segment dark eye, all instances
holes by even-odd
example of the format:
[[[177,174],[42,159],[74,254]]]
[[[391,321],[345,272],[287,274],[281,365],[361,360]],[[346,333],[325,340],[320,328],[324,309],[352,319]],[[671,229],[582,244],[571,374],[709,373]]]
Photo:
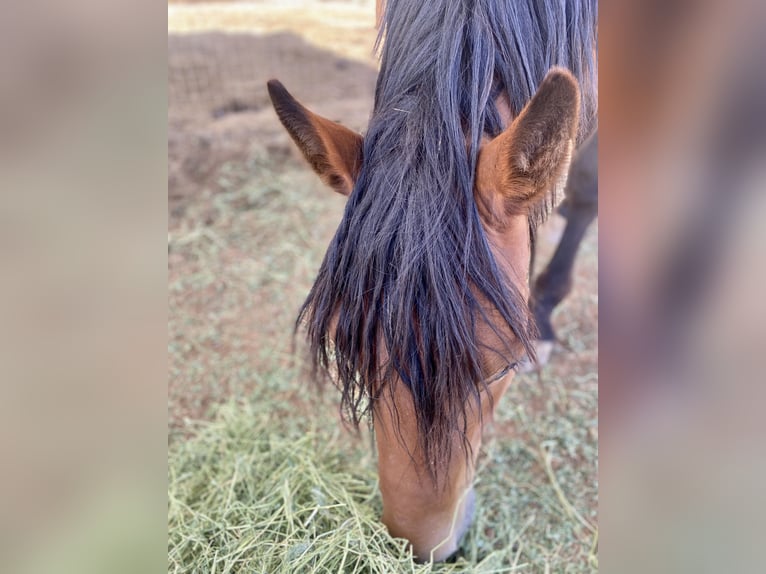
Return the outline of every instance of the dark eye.
[[[517,370],[519,365],[517,361],[509,364],[498,372],[493,375],[486,380],[486,384],[490,384],[505,377],[509,372]]]

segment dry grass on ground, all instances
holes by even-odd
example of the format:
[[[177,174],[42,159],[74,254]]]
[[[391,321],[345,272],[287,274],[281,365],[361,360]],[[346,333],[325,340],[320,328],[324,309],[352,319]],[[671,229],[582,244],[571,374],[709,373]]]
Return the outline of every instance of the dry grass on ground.
[[[230,177],[231,188],[191,207],[185,225],[170,234],[170,410],[171,418],[169,537],[169,572],[590,572],[595,570],[597,425],[596,378],[593,369],[596,339],[581,311],[592,307],[592,296],[578,291],[555,321],[576,354],[559,353],[541,375],[520,376],[499,406],[495,427],[489,431],[477,476],[477,517],[463,545],[463,557],[454,565],[414,566],[402,541],[391,540],[378,521],[380,502],[376,487],[375,462],[368,434],[358,438],[339,427],[336,393],[321,393],[308,381],[290,347],[292,321],[340,215],[343,202],[303,170],[272,170],[267,158],[252,157],[246,164],[229,166],[221,177]],[[583,256],[594,258],[595,234],[590,235]],[[204,223],[195,210],[214,214]],[[200,416],[213,422],[195,422]]]

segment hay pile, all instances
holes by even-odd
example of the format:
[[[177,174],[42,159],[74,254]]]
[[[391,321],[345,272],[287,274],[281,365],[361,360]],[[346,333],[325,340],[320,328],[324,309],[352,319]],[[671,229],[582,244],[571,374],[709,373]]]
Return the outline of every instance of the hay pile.
[[[252,403],[222,407],[216,422],[203,423],[194,439],[172,445],[169,461],[169,572],[326,573],[428,573],[546,571],[551,549],[541,544],[541,533],[558,541],[559,550],[577,527],[576,520],[561,520],[562,509],[550,487],[512,483],[506,476],[508,458],[516,458],[516,470],[524,477],[536,463],[535,457],[512,446],[490,445],[477,489],[479,507],[475,523],[464,541],[460,557],[454,564],[414,564],[405,541],[391,538],[378,519],[382,507],[377,489],[374,461],[369,456],[369,441],[354,439],[336,427],[323,430],[304,425],[286,426],[283,417],[265,413]],[[580,561],[571,562],[565,571],[591,571]],[[543,514],[553,513],[553,523]]]
[[[169,571],[228,572],[412,572],[411,560],[403,542],[391,540],[377,518],[380,507],[372,468],[354,468],[337,452],[337,438],[316,432],[276,434],[251,408],[227,408],[217,422],[206,427],[195,440],[179,448],[171,459],[169,524],[170,530]]]

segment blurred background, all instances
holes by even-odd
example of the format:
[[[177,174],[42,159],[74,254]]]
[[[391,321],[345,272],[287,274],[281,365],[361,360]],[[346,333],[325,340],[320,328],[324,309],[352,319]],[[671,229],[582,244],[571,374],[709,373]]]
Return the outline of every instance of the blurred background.
[[[766,497],[763,489],[765,469],[763,398],[766,303],[760,293],[764,275],[764,183],[766,72],[761,58],[766,51],[763,33],[764,2],[734,1],[609,2],[600,9],[600,318],[600,385],[602,566],[612,572],[747,572],[761,567],[757,540],[763,538]]]

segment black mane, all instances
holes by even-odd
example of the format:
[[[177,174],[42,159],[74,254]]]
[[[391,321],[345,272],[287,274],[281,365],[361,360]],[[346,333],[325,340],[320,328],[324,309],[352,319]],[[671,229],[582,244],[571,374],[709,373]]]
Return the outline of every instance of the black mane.
[[[381,31],[384,41],[373,114],[365,137],[363,166],[339,227],[329,247],[315,283],[299,315],[298,324],[306,324],[314,367],[335,379],[341,389],[343,411],[356,426],[376,399],[396,376],[411,390],[415,405],[420,445],[433,480],[451,457],[455,432],[465,438],[466,405],[477,399],[486,379],[482,358],[491,351],[510,363],[517,360],[508,341],[494,349],[480,348],[476,328],[489,322],[476,294],[488,302],[495,319],[507,325],[530,354],[535,331],[524,298],[499,269],[491,253],[473,200],[474,177],[480,140],[484,134],[495,136],[504,128],[494,101],[501,90],[507,93],[514,116],[522,109],[552,66],[568,67],[579,81],[582,94],[581,134],[588,132],[596,111],[595,62],[596,1],[514,0],[388,0]],[[531,229],[544,216],[551,201],[545,201],[530,217]]]

